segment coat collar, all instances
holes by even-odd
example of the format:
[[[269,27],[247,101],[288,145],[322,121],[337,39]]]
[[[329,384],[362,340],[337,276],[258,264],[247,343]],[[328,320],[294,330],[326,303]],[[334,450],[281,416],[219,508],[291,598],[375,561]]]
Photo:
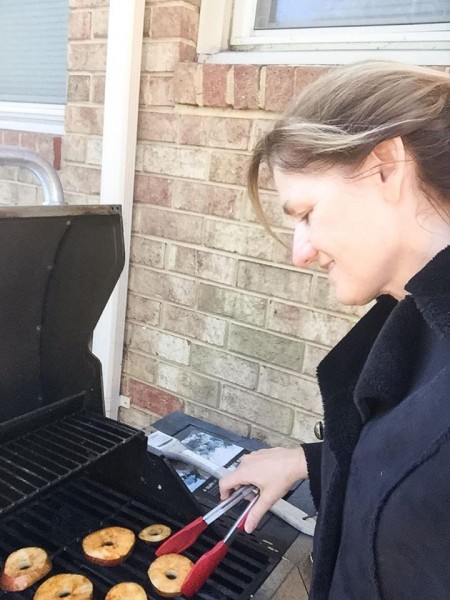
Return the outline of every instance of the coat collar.
[[[382,296],[375,305],[330,352],[320,363],[317,371],[318,381],[322,396],[324,407],[325,438],[333,452],[339,457],[350,457],[358,438],[362,423],[360,414],[353,400],[353,394],[360,375],[372,347],[382,326],[397,303],[391,296]]]
[[[448,246],[440,252],[418,273],[409,281],[405,288],[412,296],[417,307],[431,328],[439,335],[450,338],[450,246]]]
[[[409,294],[400,303],[389,296],[381,296],[375,305],[325,358],[318,367],[318,378],[324,404],[326,439],[337,457],[350,456],[358,439],[362,424],[375,415],[394,407],[404,398],[411,380],[416,353],[420,347],[419,339],[421,324],[425,322],[441,336],[450,337],[450,247],[446,247],[407,283],[406,289]]]

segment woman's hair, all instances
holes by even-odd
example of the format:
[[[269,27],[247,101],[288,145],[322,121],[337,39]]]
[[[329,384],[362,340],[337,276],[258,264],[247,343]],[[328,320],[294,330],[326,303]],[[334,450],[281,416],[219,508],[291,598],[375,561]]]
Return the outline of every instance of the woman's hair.
[[[357,168],[377,145],[384,140],[400,136],[416,163],[418,177],[425,188],[442,200],[450,200],[450,74],[434,69],[382,61],[366,61],[332,69],[305,88],[294,101],[283,117],[276,122],[273,129],[260,140],[253,153],[248,175],[248,191],[256,212],[267,228],[268,226],[259,202],[258,181],[260,164],[266,162],[272,172],[275,167],[284,172],[292,173],[335,166]]]

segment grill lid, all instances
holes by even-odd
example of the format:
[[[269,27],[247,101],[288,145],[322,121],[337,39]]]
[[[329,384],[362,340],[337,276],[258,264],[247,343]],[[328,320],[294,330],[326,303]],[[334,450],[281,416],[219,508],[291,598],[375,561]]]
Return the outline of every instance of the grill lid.
[[[90,351],[89,346],[93,330],[116,283],[124,264],[124,247],[119,206],[100,206],[62,207],[0,207],[0,424],[67,397],[85,392],[87,410],[103,414],[103,406],[100,362]]]

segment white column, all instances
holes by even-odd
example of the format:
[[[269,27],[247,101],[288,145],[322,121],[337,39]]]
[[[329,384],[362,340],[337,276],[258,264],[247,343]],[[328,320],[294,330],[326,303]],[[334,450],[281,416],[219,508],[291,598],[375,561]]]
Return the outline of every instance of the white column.
[[[103,141],[101,189],[101,203],[122,205],[122,209],[126,254],[126,266],[94,332],[93,343],[93,352],[102,361],[103,375],[103,384],[106,415],[117,419],[122,365],[131,226],[133,200],[139,95],[145,0],[111,0],[109,12]]]

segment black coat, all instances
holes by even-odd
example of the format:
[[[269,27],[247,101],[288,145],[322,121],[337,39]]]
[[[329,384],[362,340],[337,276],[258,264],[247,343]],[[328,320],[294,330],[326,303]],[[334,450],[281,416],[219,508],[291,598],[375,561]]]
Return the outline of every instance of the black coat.
[[[319,365],[318,376],[324,404],[324,442],[305,446],[312,491],[319,513],[314,543],[314,574],[310,600],[450,600],[450,246],[440,253],[407,284],[407,297],[398,303],[388,295],[380,298],[375,305]]]

